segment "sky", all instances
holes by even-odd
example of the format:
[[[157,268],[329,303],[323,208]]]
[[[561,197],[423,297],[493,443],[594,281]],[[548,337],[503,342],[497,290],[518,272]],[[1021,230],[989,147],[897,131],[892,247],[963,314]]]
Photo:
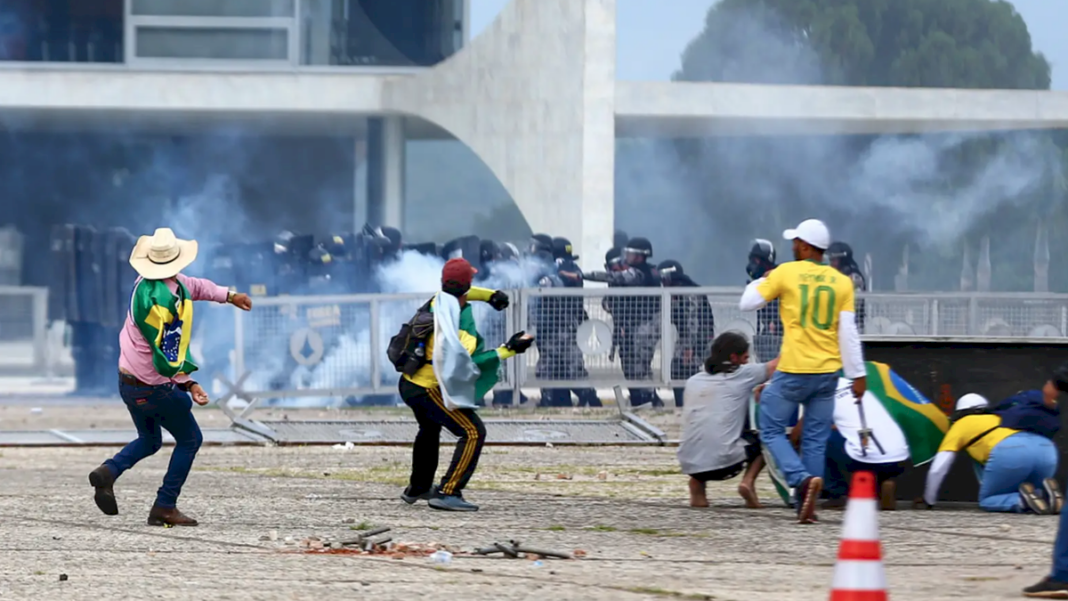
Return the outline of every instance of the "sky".
[[[617,78],[624,80],[665,81],[679,67],[680,57],[687,44],[701,31],[705,15],[716,0],[617,0]],[[1026,21],[1036,50],[1043,53],[1053,67],[1052,86],[1054,90],[1068,90],[1068,36],[1063,35],[1063,25],[1068,17],[1068,0],[1011,0],[1013,4]],[[476,35],[488,26],[510,0],[471,0],[471,34]]]

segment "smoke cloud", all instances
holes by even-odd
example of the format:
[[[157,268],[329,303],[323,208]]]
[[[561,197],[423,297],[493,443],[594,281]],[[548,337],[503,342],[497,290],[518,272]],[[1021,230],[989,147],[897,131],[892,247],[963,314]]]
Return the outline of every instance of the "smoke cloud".
[[[827,221],[834,239],[851,243],[859,263],[866,252],[874,255],[877,290],[890,288],[906,244],[932,252],[912,254],[927,259],[922,280],[914,276],[911,284],[918,288],[950,290],[959,271],[963,245],[995,232],[1003,254],[1009,244],[1031,250],[1036,223],[1051,209],[1051,183],[1063,178],[1060,150],[1041,131],[900,136],[799,136],[727,137],[680,141],[632,139],[617,142],[617,227],[652,239],[657,259],[677,259],[703,285],[739,285],[745,282],[745,256],[753,237],[781,240],[780,231],[810,217]],[[830,79],[803,38],[791,35],[772,14],[749,12],[734,14],[730,27],[699,38],[686,52],[678,79],[728,82],[822,84]],[[780,260],[789,260],[789,243],[777,242]],[[788,92],[783,92],[782,103],[792,102]],[[1029,274],[1029,262],[1017,267]]]

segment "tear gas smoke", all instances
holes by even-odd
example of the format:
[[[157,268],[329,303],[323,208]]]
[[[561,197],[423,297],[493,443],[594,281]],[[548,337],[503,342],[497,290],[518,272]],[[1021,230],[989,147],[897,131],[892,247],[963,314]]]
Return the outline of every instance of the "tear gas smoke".
[[[377,267],[374,274],[376,283],[385,296],[378,299],[379,339],[372,342],[370,321],[371,313],[368,305],[348,305],[341,310],[342,318],[338,327],[318,328],[326,343],[322,361],[313,366],[297,365],[289,356],[289,331],[278,331],[246,345],[246,353],[255,355],[254,362],[246,355],[246,368],[252,372],[246,383],[248,389],[262,391],[277,389],[350,389],[370,387],[373,379],[372,351],[378,356],[381,389],[386,396],[393,396],[397,375],[386,357],[387,344],[399,326],[410,318],[419,307],[439,289],[443,259],[405,250],[396,260]],[[527,286],[549,266],[535,258],[523,257],[515,263],[496,263],[487,278],[474,284],[489,289],[511,290]],[[502,344],[510,334],[506,313],[496,311],[484,303],[473,303],[472,307],[479,330],[489,348]],[[327,407],[344,405],[347,400],[339,397],[303,397],[286,399],[269,399],[267,405],[291,407]],[[277,316],[249,316],[260,323],[271,323]],[[279,308],[271,306],[256,311],[277,313]],[[256,328],[270,333],[276,328]]]
[[[1060,152],[1041,131],[869,137],[853,136],[730,136],[681,142],[631,139],[618,141],[616,162],[617,228],[652,239],[658,260],[677,259],[700,282],[707,285],[739,285],[745,282],[745,256],[753,237],[781,240],[780,232],[806,218],[819,218],[828,223],[834,239],[852,243],[858,260],[870,251],[875,257],[878,287],[887,288],[906,244],[938,249],[938,255],[959,255],[966,237],[976,238],[995,226],[1004,241],[1006,215],[1022,218],[1021,210],[1040,220],[1051,202],[1039,199],[1052,188],[1050,182],[1063,177]],[[684,54],[679,80],[798,84],[820,84],[829,81],[804,38],[794,35],[770,14],[737,12],[729,19],[709,20],[714,30],[698,38]],[[953,281],[961,265],[957,258],[943,275],[935,272],[926,287],[945,290],[944,280]],[[777,242],[780,257],[789,258],[789,244]],[[1018,230],[1029,237],[1035,230],[1034,223]],[[792,103],[789,89],[782,90],[782,103]]]

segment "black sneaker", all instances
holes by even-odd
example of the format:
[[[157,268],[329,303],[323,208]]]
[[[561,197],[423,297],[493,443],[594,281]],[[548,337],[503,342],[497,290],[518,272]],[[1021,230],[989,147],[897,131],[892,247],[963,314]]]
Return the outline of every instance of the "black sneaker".
[[[1049,506],[1046,502],[1037,492],[1033,484],[1026,482],[1019,486],[1019,492],[1023,506],[1036,514],[1049,514]]]
[[[90,473],[88,478],[90,483],[95,489],[94,500],[99,509],[105,514],[111,516],[118,515],[119,511],[113,489],[115,479],[110,470],[106,465],[101,465]]]
[[[1057,599],[1068,599],[1068,583],[1056,580],[1050,577],[1047,577],[1035,585],[1023,589],[1024,596],[1030,598]]]
[[[797,508],[798,522],[801,524],[811,524],[818,521],[815,514],[817,502],[819,498],[823,483],[822,478],[811,476],[805,479],[797,489]]]
[[[1044,487],[1051,514],[1060,514],[1064,504],[1064,496],[1057,481],[1052,478],[1048,478],[1043,481],[1043,487]]]
[[[478,511],[478,506],[464,500],[461,495],[438,495],[433,497],[428,501],[428,505],[432,508],[444,511],[469,512]]]
[[[406,487],[401,495],[401,499],[407,504],[411,505],[421,500],[430,500],[437,492],[437,487],[436,485],[429,490],[423,493],[415,495],[412,494],[410,487]]]

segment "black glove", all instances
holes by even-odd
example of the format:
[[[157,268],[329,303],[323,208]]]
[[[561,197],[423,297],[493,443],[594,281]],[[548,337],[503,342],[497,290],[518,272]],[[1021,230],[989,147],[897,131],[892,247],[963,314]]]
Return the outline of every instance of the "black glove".
[[[498,311],[502,311],[509,306],[510,302],[508,295],[501,291],[495,291],[487,301],[489,305]]]
[[[524,331],[520,331],[512,336],[505,344],[504,347],[518,354],[522,354],[531,347],[534,341],[534,337],[525,337],[526,335]]]

